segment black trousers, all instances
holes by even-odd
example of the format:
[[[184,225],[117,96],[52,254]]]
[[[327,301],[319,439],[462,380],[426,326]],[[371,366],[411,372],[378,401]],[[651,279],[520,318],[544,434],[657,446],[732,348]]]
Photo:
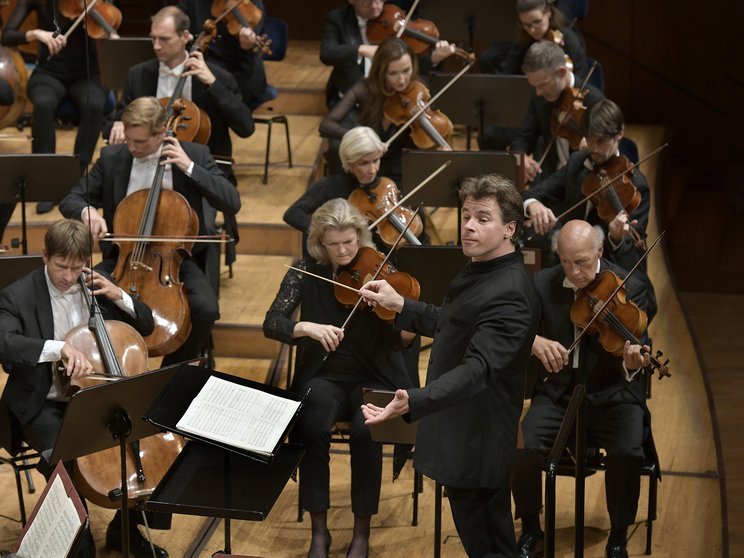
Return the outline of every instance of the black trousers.
[[[512,558],[516,556],[516,543],[512,518],[510,492],[506,485],[497,489],[467,489],[447,487],[447,492],[455,525],[468,558]]]
[[[55,121],[58,107],[66,97],[70,98],[79,112],[79,125],[75,143],[74,151],[80,158],[81,166],[91,162],[98,136],[101,132],[106,94],[101,86],[97,74],[89,81],[81,78],[68,82],[63,81],[38,69],[30,77],[28,84],[28,95],[34,106],[34,112],[32,130],[32,153],[55,153],[56,149]]]
[[[592,400],[592,394],[587,395],[586,406],[587,436],[607,452],[605,482],[607,504],[612,528],[625,529],[635,521],[640,487],[640,463],[645,455],[642,448],[644,409],[628,394],[623,394],[609,401]],[[522,424],[525,449],[518,449],[512,475],[512,487],[517,517],[537,516],[542,506],[542,469],[544,458],[549,453],[565,413],[565,406],[555,404],[545,394],[536,394]]]
[[[329,455],[331,431],[335,420],[351,417],[350,449],[351,453],[351,492],[352,510],[355,515],[367,516],[377,514],[382,470],[382,445],[372,440],[369,429],[364,423],[361,407],[363,402],[362,387],[385,388],[377,382],[338,382],[317,376],[302,384],[301,393],[311,389],[311,394],[292,432],[292,439],[305,447],[305,454],[300,464],[300,506],[310,512],[327,511],[330,506],[330,478]]]

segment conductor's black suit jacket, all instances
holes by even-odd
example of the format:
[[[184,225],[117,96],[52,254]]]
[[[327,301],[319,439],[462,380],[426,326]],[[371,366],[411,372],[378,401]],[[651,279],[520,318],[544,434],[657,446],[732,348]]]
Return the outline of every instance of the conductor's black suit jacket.
[[[229,133],[230,128],[240,137],[247,137],[254,133],[255,127],[251,112],[243,100],[237,83],[231,74],[215,64],[207,62],[208,67],[216,77],[215,83],[208,87],[196,78],[192,76],[192,101],[206,112],[211,122],[211,135],[208,143],[211,153],[218,156],[230,157],[232,153],[232,144]],[[159,63],[156,58],[130,67],[127,84],[112,121],[107,122],[104,131],[104,138],[108,138],[114,120],[119,120],[127,105],[139,96],[156,96],[159,72]]]
[[[475,488],[497,489],[508,485],[517,442],[517,424],[522,410],[526,369],[539,320],[539,301],[522,260],[522,254],[518,251],[486,262],[468,263],[450,284],[443,305],[439,307],[407,299],[395,325],[404,330],[415,331],[434,338],[425,388],[409,390],[410,420],[419,420],[414,466],[418,470],[446,486],[470,489]]]
[[[9,375],[1,398],[21,425],[25,424],[41,410],[52,384],[52,363],[37,363],[46,340],[54,340],[54,324],[50,297],[43,266],[0,291],[0,360]],[[104,319],[115,319],[128,323],[143,335],[149,335],[153,329],[153,319],[149,308],[141,301],[133,299],[136,317],[131,317],[105,297],[96,297],[101,308]]]

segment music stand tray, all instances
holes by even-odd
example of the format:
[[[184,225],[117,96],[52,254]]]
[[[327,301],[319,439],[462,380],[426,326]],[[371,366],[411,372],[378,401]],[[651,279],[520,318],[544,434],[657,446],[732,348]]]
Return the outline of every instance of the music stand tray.
[[[155,58],[151,39],[147,37],[129,37],[116,39],[105,39],[100,42],[99,51],[99,64],[102,87],[116,91],[125,89],[128,82],[129,69],[136,64]]]
[[[44,265],[42,257],[37,255],[9,256],[0,258],[0,291],[12,283]]]

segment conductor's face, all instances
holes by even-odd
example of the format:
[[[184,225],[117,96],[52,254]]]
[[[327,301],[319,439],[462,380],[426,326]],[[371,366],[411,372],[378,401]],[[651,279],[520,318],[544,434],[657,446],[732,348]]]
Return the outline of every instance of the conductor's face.
[[[516,229],[516,222],[503,223],[501,210],[497,201],[494,197],[486,197],[478,199],[468,196],[463,203],[461,230],[463,253],[474,261],[488,261],[514,251],[514,246],[511,241]]]
[[[322,237],[322,244],[325,249],[331,264],[334,270],[341,266],[349,265],[355,257],[358,251],[358,235],[356,229],[352,228],[346,228],[344,229],[330,229],[325,232]]]
[[[163,142],[164,136],[164,131],[157,132],[154,134],[150,132],[149,127],[141,126],[132,126],[130,127],[125,127],[124,132],[125,140],[130,153],[134,158],[138,158],[146,157],[155,153]]]
[[[86,260],[80,260],[67,256],[56,255],[48,256],[45,251],[43,259],[46,265],[49,278],[54,287],[61,292],[65,292],[76,283],[82,271],[86,264]]]

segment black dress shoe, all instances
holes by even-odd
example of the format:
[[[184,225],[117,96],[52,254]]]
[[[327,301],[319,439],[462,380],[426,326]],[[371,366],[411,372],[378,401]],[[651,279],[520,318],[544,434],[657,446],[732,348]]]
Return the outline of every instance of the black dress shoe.
[[[143,536],[138,527],[134,526],[130,526],[130,534],[129,538],[130,548],[130,553],[137,558],[153,558],[153,553],[149,541]],[[109,550],[122,552],[122,540],[121,527],[118,521],[109,523],[106,534],[106,545]],[[168,558],[168,552],[163,548],[153,544],[155,553],[155,558]]]
[[[540,558],[544,556],[544,535],[541,533],[523,533],[520,537],[517,543],[518,558]]]
[[[56,204],[50,201],[44,201],[38,203],[36,207],[36,214],[43,214],[51,212]]]
[[[624,545],[606,545],[606,554],[607,558],[628,558],[628,553]]]

